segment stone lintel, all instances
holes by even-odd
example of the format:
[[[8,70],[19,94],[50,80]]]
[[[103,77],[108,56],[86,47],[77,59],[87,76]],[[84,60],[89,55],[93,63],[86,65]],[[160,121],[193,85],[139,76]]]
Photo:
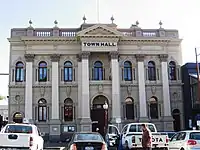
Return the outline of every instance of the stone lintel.
[[[60,59],[60,54],[52,54],[50,57],[52,62],[58,62]]]
[[[159,57],[161,62],[167,62],[168,56],[168,54],[160,54]]]
[[[137,61],[140,61],[138,62],[144,61],[145,55],[143,54],[136,54],[135,56]]]
[[[33,62],[35,57],[35,54],[24,54],[24,55],[26,62]]]

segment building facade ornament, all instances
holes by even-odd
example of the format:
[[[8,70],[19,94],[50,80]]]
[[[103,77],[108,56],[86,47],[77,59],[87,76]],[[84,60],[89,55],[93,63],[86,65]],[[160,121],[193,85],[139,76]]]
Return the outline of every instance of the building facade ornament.
[[[135,56],[137,61],[144,61],[145,55],[143,54],[136,54]]]
[[[77,60],[77,62],[81,62],[81,54],[77,54],[76,56]]]
[[[52,62],[58,62],[60,59],[60,55],[58,54],[52,54],[50,57]]]
[[[33,61],[35,57],[35,55],[33,54],[26,54],[24,55],[26,62],[33,62]]]
[[[168,54],[160,54],[159,57],[161,62],[167,61],[168,57]]]
[[[113,51],[111,52],[110,53],[110,58],[113,59],[119,59],[119,52],[117,51]]]
[[[82,52],[80,55],[82,59],[88,59],[90,54],[90,52]]]

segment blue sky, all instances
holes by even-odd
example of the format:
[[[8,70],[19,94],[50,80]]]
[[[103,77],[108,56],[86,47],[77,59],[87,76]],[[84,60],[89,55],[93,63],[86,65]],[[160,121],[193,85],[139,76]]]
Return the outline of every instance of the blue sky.
[[[115,20],[114,22],[121,28],[128,28],[138,20],[140,24],[138,25],[143,28],[159,28],[158,22],[162,20],[163,24],[163,28],[179,29],[180,37],[184,39],[182,45],[183,53],[183,62],[194,61],[195,57],[194,50],[194,46],[200,47],[200,40],[199,36],[200,32],[200,20],[198,16],[199,14],[200,0],[99,0],[99,21],[102,23],[109,23],[112,15],[114,16]],[[27,27],[29,19],[32,19],[34,27],[54,27],[53,21],[57,19],[59,27],[79,27],[82,22],[83,15],[85,14],[88,23],[97,23],[97,7],[96,0],[17,0],[7,0],[1,2],[0,7],[0,49],[1,53],[0,58],[0,72],[8,72],[9,68],[9,45],[7,38],[10,34],[10,29],[16,27]],[[0,95],[8,95],[8,77],[4,76],[0,76]]]

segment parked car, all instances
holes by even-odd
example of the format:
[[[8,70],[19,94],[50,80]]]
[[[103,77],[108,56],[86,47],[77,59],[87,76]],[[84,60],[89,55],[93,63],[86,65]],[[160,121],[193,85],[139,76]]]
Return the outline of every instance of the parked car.
[[[32,124],[18,123],[14,123],[12,124],[8,124],[1,130],[0,137],[0,149],[22,149],[39,150],[43,150],[44,141],[42,137],[43,136],[39,131],[39,130],[36,126]]]
[[[161,133],[157,132],[156,126],[152,123],[128,123],[130,124],[125,125],[122,130],[121,140],[122,146],[125,149],[141,149],[142,147],[142,142],[141,144],[142,139],[142,135],[143,133],[141,129],[141,125],[144,124],[146,124],[150,131],[151,131],[152,135],[152,144],[153,148],[157,149],[161,149],[166,150],[168,149],[168,145],[169,139],[167,134],[165,133]]]
[[[184,131],[181,131],[174,134],[171,138],[169,144],[169,149],[172,150],[199,150],[200,148],[200,130],[188,130]]]
[[[63,149],[68,150],[75,150],[79,149],[88,150],[97,150],[99,149],[104,150],[108,150],[107,147],[107,145],[100,133],[96,132],[77,132],[76,134],[75,132],[67,146]]]

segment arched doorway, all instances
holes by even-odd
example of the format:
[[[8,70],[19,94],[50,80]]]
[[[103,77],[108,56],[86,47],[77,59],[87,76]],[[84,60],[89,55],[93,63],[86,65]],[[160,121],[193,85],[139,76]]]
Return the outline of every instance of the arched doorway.
[[[107,125],[108,121],[108,108],[107,110],[103,108],[104,104],[107,103],[109,107],[108,100],[105,96],[101,95],[99,95],[95,97],[92,102],[91,114],[92,126],[92,131],[95,132],[96,132],[97,127],[99,129],[99,133],[103,135],[104,135],[105,131],[105,125]]]
[[[174,127],[174,131],[180,131],[181,129],[180,115],[180,110],[178,109],[174,109],[172,113],[173,119],[174,119],[173,123]]]
[[[22,113],[18,112],[16,112],[13,116],[13,122],[18,123],[23,123],[23,117]]]

